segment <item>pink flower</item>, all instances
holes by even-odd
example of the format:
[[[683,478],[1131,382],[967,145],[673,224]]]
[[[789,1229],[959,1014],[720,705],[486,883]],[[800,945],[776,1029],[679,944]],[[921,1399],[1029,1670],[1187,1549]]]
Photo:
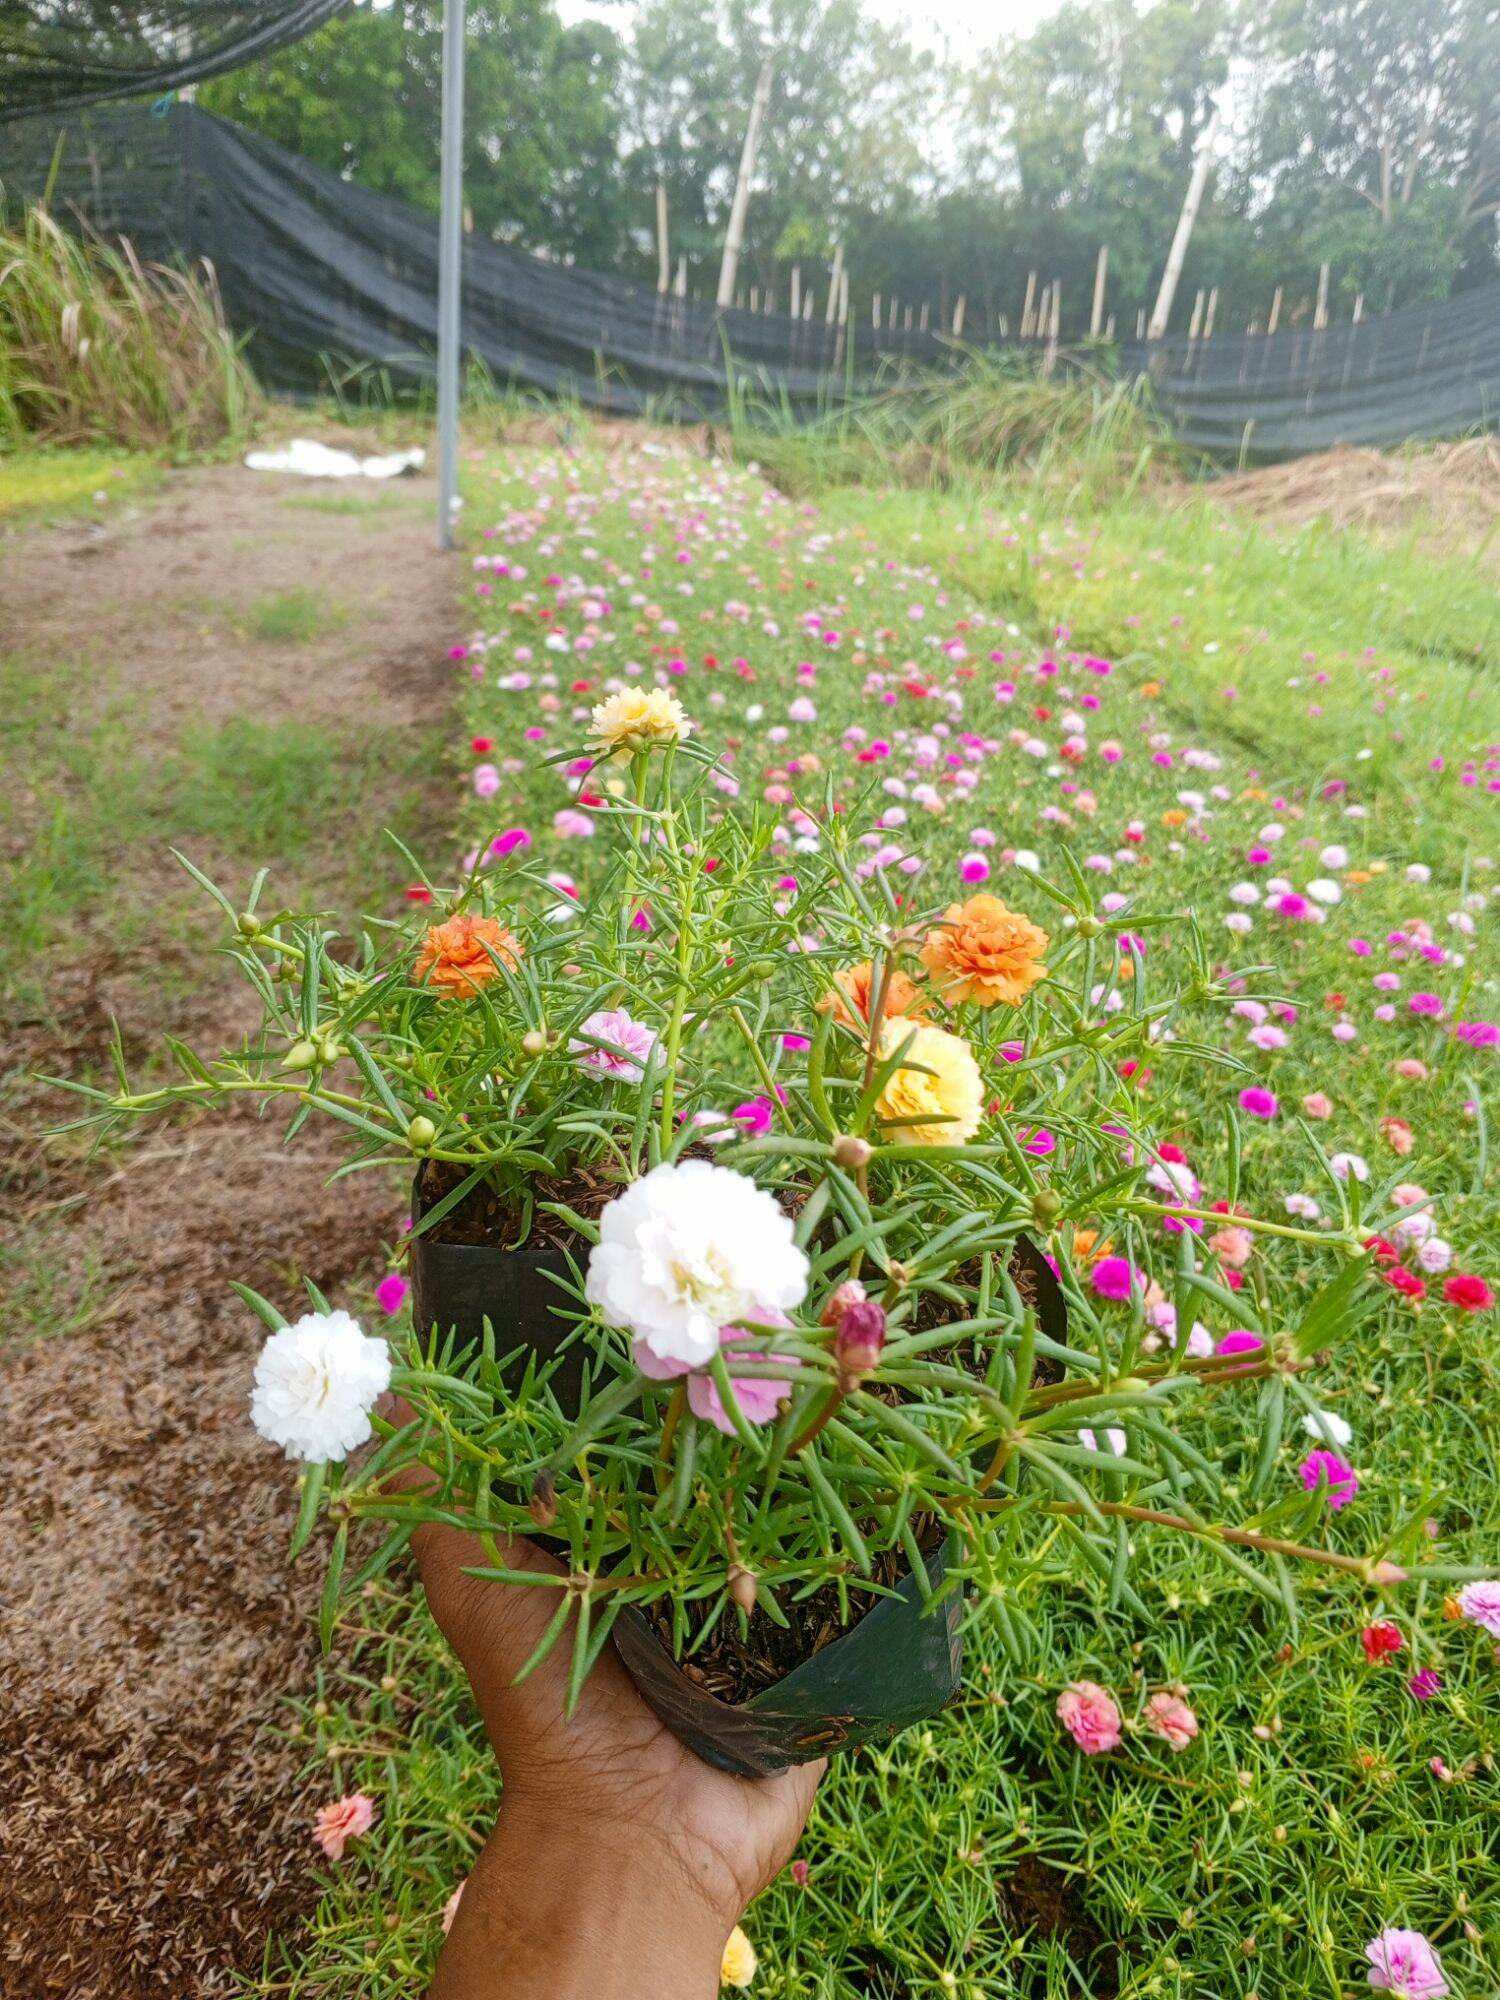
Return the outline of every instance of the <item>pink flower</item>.
[[[409,1280],[401,1272],[390,1272],[377,1285],[375,1292],[376,1302],[385,1313],[394,1314],[401,1310],[410,1289]]]
[[[1383,1657],[1401,1650],[1404,1643],[1401,1632],[1394,1624],[1383,1621],[1364,1627],[1360,1634],[1361,1644],[1368,1662],[1372,1665],[1378,1664]]]
[[[1215,1232],[1208,1240],[1209,1246],[1222,1262],[1237,1269],[1247,1262],[1254,1248],[1254,1239],[1250,1231],[1238,1226],[1227,1226]]]
[[[373,1800],[363,1793],[355,1792],[321,1808],[316,1816],[313,1829],[313,1838],[328,1859],[335,1862],[343,1858],[347,1842],[368,1832],[374,1823],[377,1809]]]
[[[675,1380],[687,1374],[688,1402],[694,1414],[729,1436],[735,1432],[713,1377],[704,1370],[691,1370],[681,1363],[658,1357],[638,1338],[632,1345],[633,1359],[643,1374],[655,1381]],[[740,1413],[751,1423],[760,1424],[772,1421],[794,1385],[787,1379],[755,1377],[730,1377]],[[760,1308],[746,1317],[759,1325],[780,1326],[788,1324],[781,1312]],[[746,1333],[739,1325],[720,1328],[720,1345],[745,1342]],[[731,1369],[735,1361],[761,1363],[768,1356],[736,1346],[730,1357]]]
[[[1122,1739],[1122,1722],[1119,1710],[1111,1695],[1104,1689],[1089,1680],[1071,1684],[1059,1697],[1055,1707],[1058,1718],[1082,1752],[1090,1756],[1105,1753],[1117,1747]]]
[[[580,1025],[579,1034],[570,1041],[569,1048],[581,1067],[592,1070],[607,1078],[639,1084],[657,1046],[657,1036],[651,1029],[636,1021],[623,1009],[592,1012]]]
[[[1408,1690],[1415,1699],[1426,1701],[1438,1693],[1442,1686],[1441,1676],[1435,1669],[1428,1667],[1421,1669],[1411,1676],[1407,1684]]]
[[[1264,1346],[1260,1335],[1248,1329],[1234,1329],[1222,1336],[1214,1347],[1215,1356],[1228,1356],[1259,1351]]]
[[[1406,1928],[1386,1928],[1366,1946],[1365,1952],[1370,1968],[1367,1977],[1370,1988],[1402,1996],[1407,2000],[1440,2000],[1450,1992],[1435,1949],[1423,1934]]]
[[[1174,1752],[1181,1752],[1199,1734],[1199,1724],[1194,1713],[1185,1701],[1167,1692],[1160,1692],[1151,1696],[1145,1706],[1144,1721],[1150,1731],[1163,1739]]]
[[[1100,1297],[1117,1301],[1129,1300],[1134,1278],[1133,1268],[1127,1259],[1117,1256],[1107,1256],[1099,1259],[1091,1270],[1091,1282],[1095,1291]]]
[[[1334,1108],[1332,1102],[1323,1092],[1312,1092],[1302,1098],[1302,1108],[1306,1116],[1315,1120],[1325,1120],[1331,1117]]]
[[[1483,1279],[1471,1274],[1456,1274],[1446,1280],[1443,1289],[1444,1300],[1468,1312],[1487,1311],[1495,1305],[1494,1292]]]
[[[1480,1626],[1493,1637],[1500,1639],[1500,1580],[1478,1580],[1465,1585],[1459,1594],[1458,1603],[1464,1617]]]
[[[731,1115],[735,1122],[742,1126],[747,1137],[758,1137],[769,1131],[773,1122],[776,1108],[771,1099],[762,1094],[734,1108]]]
[[[976,853],[970,853],[961,860],[959,867],[960,879],[965,884],[973,884],[985,881],[990,875],[990,867],[988,862],[983,856]]]
[[[1326,1487],[1326,1500],[1330,1511],[1336,1511],[1353,1500],[1359,1489],[1359,1480],[1353,1468],[1337,1453],[1324,1449],[1310,1452],[1298,1470],[1305,1490],[1314,1491],[1322,1484]]]
[[[1249,1115],[1268,1120],[1276,1118],[1279,1108],[1278,1101],[1272,1091],[1260,1086],[1250,1086],[1240,1092],[1238,1100],[1240,1107]]]

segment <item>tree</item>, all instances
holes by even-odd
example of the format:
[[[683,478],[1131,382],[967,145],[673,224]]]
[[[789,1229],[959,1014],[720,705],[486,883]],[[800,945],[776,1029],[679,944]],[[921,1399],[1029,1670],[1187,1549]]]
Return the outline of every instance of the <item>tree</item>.
[[[477,230],[583,263],[609,269],[621,257],[623,208],[616,169],[618,138],[617,86],[623,50],[613,31],[593,21],[564,29],[551,0],[468,0],[465,196]],[[259,64],[205,85],[202,105],[254,128],[345,177],[433,210],[438,205],[442,0],[396,0],[389,7],[352,9],[314,35]]]

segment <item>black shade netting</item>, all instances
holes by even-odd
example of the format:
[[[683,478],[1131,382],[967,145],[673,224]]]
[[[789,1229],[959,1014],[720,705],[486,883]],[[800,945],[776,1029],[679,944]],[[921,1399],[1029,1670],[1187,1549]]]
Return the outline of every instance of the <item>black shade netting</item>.
[[[153,0],[146,6],[138,0],[0,0],[0,122],[39,111],[58,112],[111,99],[170,92],[266,55],[314,30],[347,4],[349,0]]]
[[[346,181],[266,139],[182,103],[160,116],[125,108],[0,127],[0,180],[12,204],[51,189],[54,212],[129,239],[144,258],[210,260],[232,325],[248,337],[248,359],[267,386],[316,392],[348,368],[376,372],[398,388],[432,382],[436,341],[437,223],[435,215]],[[806,416],[887,379],[893,365],[950,366],[958,350],[943,334],[715,307],[471,235],[464,237],[461,332],[466,356],[499,386],[566,395],[615,412],[716,417],[742,388]],[[1228,460],[1284,458],[1341,444],[1380,446],[1462,434],[1500,422],[1500,286],[1338,327],[1122,344],[1117,353],[1122,374],[1147,377],[1161,413],[1184,444]]]

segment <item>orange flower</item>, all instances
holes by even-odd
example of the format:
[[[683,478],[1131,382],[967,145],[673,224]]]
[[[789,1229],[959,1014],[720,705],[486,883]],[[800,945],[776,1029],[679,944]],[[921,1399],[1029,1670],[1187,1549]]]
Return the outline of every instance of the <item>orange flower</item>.
[[[1110,1239],[1101,1240],[1099,1231],[1088,1227],[1075,1229],[1072,1246],[1074,1258],[1090,1264],[1112,1253],[1113,1246]]]
[[[514,970],[522,947],[516,937],[493,917],[461,915],[428,929],[414,968],[414,980],[452,994],[473,994],[498,975],[497,960]]]
[[[834,973],[835,991],[825,994],[817,1003],[817,1012],[827,1012],[831,1008],[837,1021],[844,1026],[857,1029],[869,1025],[873,994],[874,974],[872,962],[868,960]],[[907,974],[895,969],[889,978],[881,1020],[897,1017],[918,1018],[927,1011],[930,1004]]]
[[[920,956],[948,1004],[955,1007],[970,998],[983,1009],[1000,1002],[1015,1005],[1048,971],[1041,959],[1049,944],[1048,935],[1025,916],[1011,911],[995,896],[981,892],[947,910],[943,926],[930,934]]]
[[[1172,808],[1162,812],[1162,824],[1169,828],[1175,828],[1185,824],[1188,818],[1188,814],[1183,808]]]
[[[1140,692],[1144,698],[1153,698],[1159,696],[1161,692],[1161,682],[1150,680],[1142,684]]]

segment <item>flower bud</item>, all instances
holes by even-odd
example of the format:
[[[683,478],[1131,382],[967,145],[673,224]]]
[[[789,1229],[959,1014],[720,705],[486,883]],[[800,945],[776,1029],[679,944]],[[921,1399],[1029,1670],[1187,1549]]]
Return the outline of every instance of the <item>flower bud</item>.
[[[319,1050],[314,1041],[307,1037],[301,1037],[291,1045],[282,1061],[281,1068],[286,1071],[304,1071],[313,1068],[319,1060]]]
[[[237,917],[237,931],[246,938],[254,938],[262,932],[263,927],[259,919],[251,912],[245,911]]]
[[[330,1066],[340,1060],[345,1052],[344,1045],[335,1033],[317,1038],[317,1060],[321,1066]]]
[[[540,1030],[530,1030],[523,1035],[521,1041],[521,1052],[529,1059],[537,1059],[545,1054],[549,1045],[547,1033]]]
[[[728,1592],[735,1605],[748,1616],[755,1610],[757,1599],[757,1580],[752,1572],[737,1563],[731,1566],[728,1575]]]
[[[555,1521],[557,1513],[556,1498],[556,1478],[551,1470],[544,1468],[537,1474],[532,1486],[529,1501],[529,1511],[532,1519],[538,1529],[545,1530],[551,1527]]]
[[[431,1119],[419,1114],[409,1122],[406,1134],[407,1143],[414,1150],[423,1150],[435,1143],[437,1136],[437,1128]]]
[[[1063,1197],[1055,1189],[1043,1188],[1035,1196],[1032,1207],[1032,1217],[1038,1228],[1049,1231],[1061,1213],[1064,1206]]]
[[[845,1395],[857,1387],[865,1374],[879,1364],[886,1337],[886,1316],[884,1308],[878,1302],[866,1299],[851,1304],[839,1321],[834,1342],[834,1351],[839,1363],[839,1387]]]
[[[845,1134],[835,1140],[832,1149],[832,1157],[837,1164],[849,1171],[856,1171],[868,1164],[873,1155],[873,1149],[869,1142],[858,1136]]]
[[[836,1327],[851,1307],[865,1301],[867,1296],[864,1286],[858,1279],[847,1279],[838,1285],[828,1298],[820,1316],[820,1324],[825,1327]]]

